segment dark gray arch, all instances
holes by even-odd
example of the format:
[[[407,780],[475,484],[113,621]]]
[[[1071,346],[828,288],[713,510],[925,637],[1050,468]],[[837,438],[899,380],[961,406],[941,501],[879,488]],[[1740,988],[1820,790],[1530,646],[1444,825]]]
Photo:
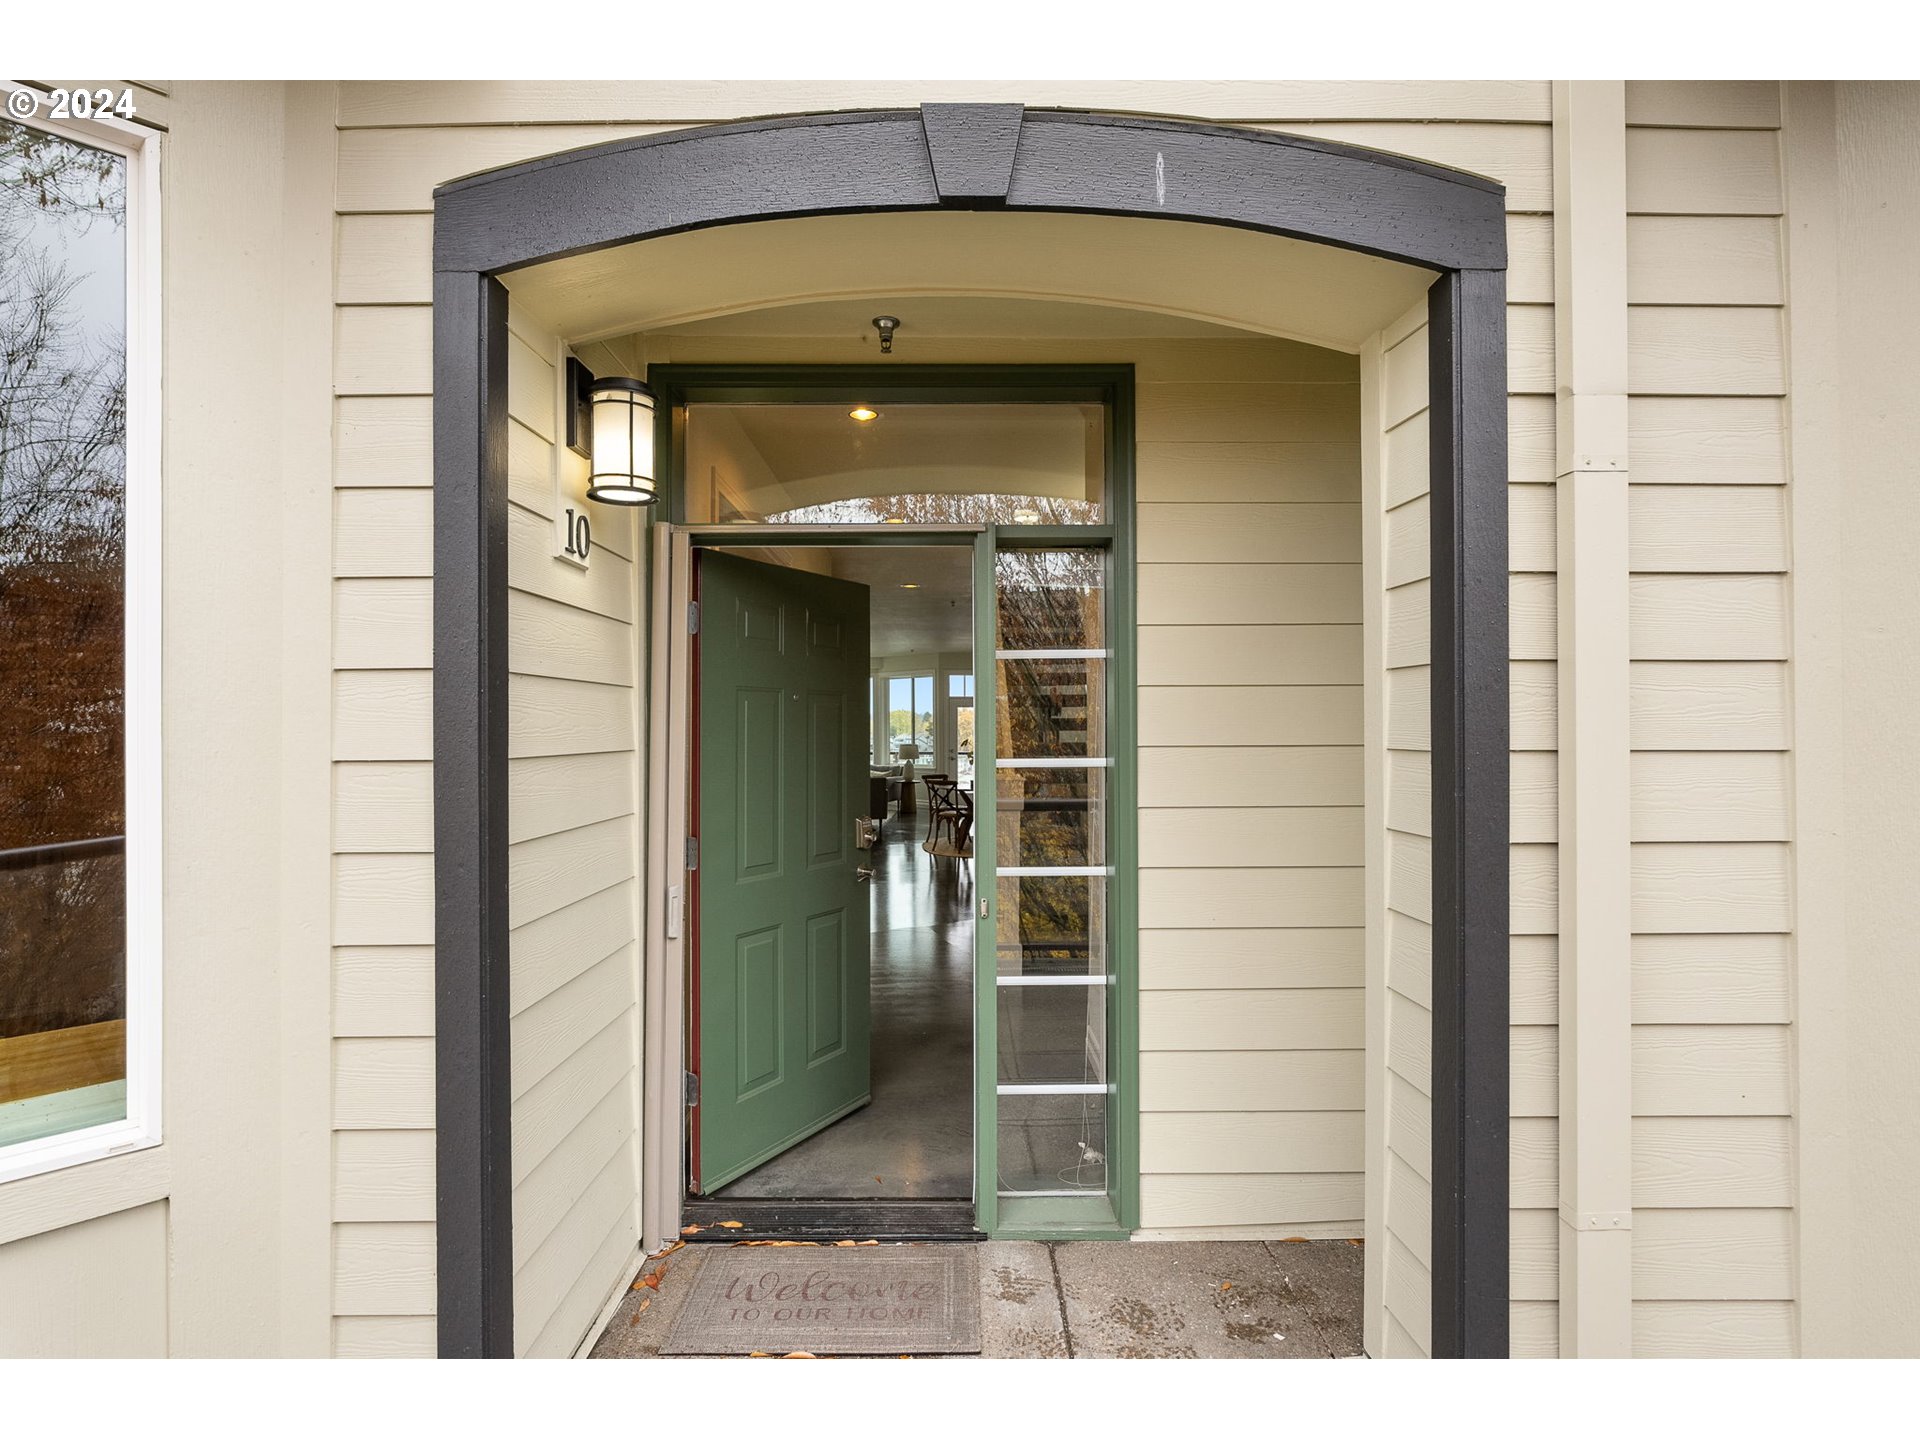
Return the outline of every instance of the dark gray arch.
[[[688,130],[574,150],[452,181],[434,193],[434,700],[438,1322],[442,1356],[512,1355],[511,1167],[508,1011],[506,293],[497,275],[547,260],[707,226],[813,215],[964,208],[1091,213],[1229,225],[1379,255],[1437,271],[1430,295],[1433,836],[1433,1343],[1438,1356],[1504,1356],[1508,1350],[1508,792],[1505,234],[1504,188],[1488,180],[1402,157],[1298,136],[1169,120],[989,105],[813,115]]]

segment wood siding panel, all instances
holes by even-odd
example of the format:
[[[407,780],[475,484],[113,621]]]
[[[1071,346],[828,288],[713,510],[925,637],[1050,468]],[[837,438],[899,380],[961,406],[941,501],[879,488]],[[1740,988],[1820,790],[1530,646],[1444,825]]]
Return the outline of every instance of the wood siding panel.
[[[1141,988],[1145,990],[1354,988],[1363,984],[1361,965],[1362,932],[1356,928],[1299,928],[1280,930],[1142,930],[1140,938]]]
[[[1459,81],[1299,81],[1154,80],[934,81],[904,80],[784,80],[755,82],[746,100],[737,82],[708,80],[626,81],[461,80],[424,85],[414,81],[348,81],[341,84],[338,115],[341,127],[470,127],[513,121],[530,126],[695,123],[738,120],[750,114],[786,114],[848,108],[910,108],[925,102],[1037,102],[1098,110],[1142,111],[1237,123],[1346,120],[1546,122],[1551,115],[1548,84],[1533,80]]]
[[[1636,485],[1629,486],[1630,565],[1635,572],[1730,573],[1782,573],[1789,569],[1785,487],[1718,485]]]
[[[1362,812],[1358,806],[1306,808],[1233,808],[1146,810],[1139,816],[1139,854],[1142,867],[1247,866],[1260,867],[1358,865],[1364,864]]]
[[[1325,503],[1349,500],[1359,465],[1356,445],[1350,441],[1278,442],[1198,440],[1194,441],[1140,442],[1136,448],[1136,491],[1142,526],[1152,522],[1150,507],[1160,503]]]
[[[1628,404],[1631,477],[1636,485],[1669,484],[1784,485],[1787,477],[1785,416],[1779,399],[1730,396],[1635,396]]]
[[[1627,133],[1627,207],[1630,214],[1739,215],[1779,215],[1783,209],[1778,138],[1771,131],[1693,130],[1673,128],[1630,128]]]
[[[1642,215],[1628,218],[1628,300],[1634,305],[1780,305],[1784,300],[1780,223],[1773,217],[1679,215],[1663,216]]]
[[[1634,306],[1629,311],[1629,383],[1635,395],[1727,395],[1774,396],[1785,392],[1785,363],[1782,313],[1776,308],[1740,307]]]
[[[1634,750],[1784,750],[1790,745],[1785,664],[1775,663],[1635,663],[1631,666],[1630,711],[1631,740]]]

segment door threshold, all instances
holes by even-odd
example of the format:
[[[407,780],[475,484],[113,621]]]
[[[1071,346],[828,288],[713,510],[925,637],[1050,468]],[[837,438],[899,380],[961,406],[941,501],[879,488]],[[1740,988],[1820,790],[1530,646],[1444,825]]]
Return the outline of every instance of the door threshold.
[[[931,1241],[980,1241],[987,1237],[975,1228],[973,1203],[969,1200],[768,1199],[764,1198],[719,1199],[689,1196],[682,1204],[683,1236],[689,1243],[734,1243],[746,1240],[784,1239],[829,1242],[845,1240]]]

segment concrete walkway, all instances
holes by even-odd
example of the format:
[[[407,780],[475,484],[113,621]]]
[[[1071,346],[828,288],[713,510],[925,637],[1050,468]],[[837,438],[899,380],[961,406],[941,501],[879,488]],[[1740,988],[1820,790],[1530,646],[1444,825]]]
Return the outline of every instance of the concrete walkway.
[[[1208,1241],[1204,1242],[1082,1243],[986,1242],[980,1248],[983,1356],[993,1358],[1327,1358],[1361,1353],[1362,1249],[1351,1241]],[[655,1358],[701,1264],[717,1247],[692,1244],[646,1266],[642,1278],[659,1271],[659,1286],[631,1290],[592,1352],[593,1358]]]

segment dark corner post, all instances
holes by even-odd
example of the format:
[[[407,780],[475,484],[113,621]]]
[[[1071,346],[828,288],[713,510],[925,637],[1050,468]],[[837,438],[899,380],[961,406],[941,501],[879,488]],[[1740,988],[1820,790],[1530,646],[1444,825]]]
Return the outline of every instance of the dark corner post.
[[[1442,1357],[1505,1357],[1508,1353],[1509,802],[1507,413],[1504,269],[1447,271],[1430,289],[1433,858],[1433,1262],[1431,1280],[1434,1355]]]
[[[437,1302],[439,1354],[444,1357],[493,1357],[513,1354],[507,870],[507,390],[506,291],[491,275],[443,271],[435,275],[433,297],[433,708],[435,921]]]

